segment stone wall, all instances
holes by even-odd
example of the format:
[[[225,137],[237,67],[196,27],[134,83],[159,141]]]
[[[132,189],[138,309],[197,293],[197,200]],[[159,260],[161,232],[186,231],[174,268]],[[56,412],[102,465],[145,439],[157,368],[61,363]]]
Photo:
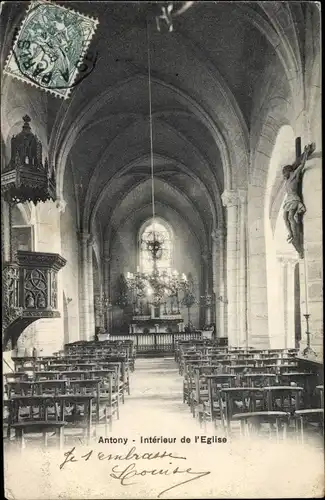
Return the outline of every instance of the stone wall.
[[[110,263],[110,279],[111,297],[113,302],[115,301],[117,294],[116,284],[121,273],[125,275],[129,272],[135,272],[138,264],[137,251],[137,233],[134,218],[130,217],[123,226],[119,228],[112,242],[110,254],[111,258]],[[201,272],[201,266],[200,249],[196,239],[189,229],[184,221],[174,213],[173,219],[168,221],[173,227],[175,236],[174,245],[174,261],[173,265],[179,272],[188,274],[191,271],[196,287],[196,294],[198,301],[202,293]],[[113,309],[113,328],[118,330],[124,322],[123,313],[116,305]],[[191,320],[196,327],[199,327],[200,317],[200,309],[198,303],[191,308]],[[181,311],[185,324],[187,323],[187,309],[182,306]]]
[[[62,278],[62,292],[65,297],[65,302],[63,315],[67,316],[66,320],[65,335],[70,342],[79,340],[79,248],[77,218],[77,203],[75,195],[75,188],[72,173],[70,168],[66,168],[65,172],[64,193],[64,200],[66,203],[65,209],[61,212],[60,221],[60,231],[61,245],[61,254],[67,261],[66,266],[61,270]]]

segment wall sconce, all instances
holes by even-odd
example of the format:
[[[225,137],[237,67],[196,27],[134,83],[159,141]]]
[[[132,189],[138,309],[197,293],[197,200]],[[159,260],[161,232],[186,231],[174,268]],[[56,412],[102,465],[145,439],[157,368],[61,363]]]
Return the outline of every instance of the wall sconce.
[[[67,304],[69,304],[73,299],[69,297],[67,297],[66,300]]]

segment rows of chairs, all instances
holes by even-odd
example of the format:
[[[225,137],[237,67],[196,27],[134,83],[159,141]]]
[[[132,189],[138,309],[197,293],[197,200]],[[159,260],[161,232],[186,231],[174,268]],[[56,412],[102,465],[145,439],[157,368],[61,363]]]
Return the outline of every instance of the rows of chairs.
[[[297,371],[297,349],[270,349],[260,350],[251,348],[243,349],[220,348],[211,341],[178,342],[175,358],[179,367],[179,372],[183,377],[183,401],[188,404],[192,415],[206,428],[208,421],[216,428],[220,425],[225,434],[229,436],[239,431],[243,435],[267,431],[271,437],[274,433],[277,438],[286,436],[288,432],[292,432],[303,441],[305,437],[306,429],[323,433],[323,423],[324,407],[322,382],[317,374]]]
[[[84,344],[74,345],[68,344],[62,352],[47,357],[12,357],[14,370],[4,374],[4,421],[8,442],[17,442],[23,449],[26,435],[42,435],[46,446],[50,435],[61,448],[68,437],[81,434],[88,443],[95,434],[98,424],[103,424],[106,432],[112,430],[114,420],[119,419],[121,404],[124,404],[125,396],[130,394],[130,372],[134,371],[134,353],[129,341],[124,345],[120,340],[117,344],[112,341],[108,343],[88,343],[87,349]]]

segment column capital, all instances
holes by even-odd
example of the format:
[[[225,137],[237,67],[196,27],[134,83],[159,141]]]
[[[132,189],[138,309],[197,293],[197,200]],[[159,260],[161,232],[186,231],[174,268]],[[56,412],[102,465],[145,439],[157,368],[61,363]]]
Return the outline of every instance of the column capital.
[[[277,257],[278,261],[282,264],[280,265],[286,265],[295,266],[298,262],[299,264],[299,259],[295,256],[282,254],[278,254]]]
[[[80,241],[83,243],[87,244],[92,239],[92,235],[86,231],[78,231],[78,234],[77,232]]]
[[[211,232],[211,237],[213,241],[217,243],[221,241],[224,237],[226,233],[225,228],[222,226],[215,229]]]
[[[202,260],[206,263],[208,262],[209,258],[211,258],[211,253],[209,249],[205,249],[202,253],[201,256]]]
[[[226,190],[222,193],[221,197],[223,205],[226,207],[236,206],[247,203],[247,189],[241,188],[240,188],[236,190]]]
[[[247,189],[241,188],[239,189],[238,190],[238,199],[241,204],[243,204],[247,203]]]
[[[61,199],[57,199],[55,203],[56,208],[58,209],[60,213],[64,213],[67,205],[67,202],[65,200]]]
[[[222,202],[225,207],[236,206],[238,205],[238,194],[236,190],[226,190],[222,193],[221,198]]]
[[[92,246],[94,242],[94,238],[92,234],[89,234],[89,236],[87,242],[88,246],[90,247]]]

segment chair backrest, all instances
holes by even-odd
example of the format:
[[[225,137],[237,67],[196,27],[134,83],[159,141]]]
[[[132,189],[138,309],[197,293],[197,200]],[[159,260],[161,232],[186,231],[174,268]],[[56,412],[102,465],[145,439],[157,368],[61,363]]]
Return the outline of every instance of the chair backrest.
[[[33,387],[35,396],[36,395],[43,395],[48,394],[52,395],[65,394],[67,391],[67,381],[63,380],[43,380],[35,382],[34,381]]]
[[[55,402],[52,395],[46,395],[48,396],[40,395],[35,395],[29,396],[16,396],[11,399],[10,418],[10,422],[14,423],[22,421],[45,421],[49,420],[50,416],[50,410],[55,409]],[[58,415],[56,411],[54,411],[55,419],[58,420]],[[28,413],[28,415],[26,419],[26,409]]]
[[[263,388],[239,387],[233,388],[222,388],[219,393],[220,408],[225,408],[225,419],[229,422],[234,414],[249,412],[255,412],[257,408],[257,401],[264,401],[264,393]]]
[[[9,399],[14,395],[32,395],[33,393],[33,386],[32,382],[24,381],[18,381],[16,382],[8,382],[6,385],[6,393]]]
[[[60,371],[56,371],[52,370],[54,371],[39,371],[35,372],[35,381],[46,380],[58,380],[61,374],[61,372]]]
[[[86,371],[80,370],[73,370],[69,371],[64,371],[60,373],[59,378],[61,380],[71,380],[69,381],[76,380],[82,380],[88,378],[88,374],[90,370]]]
[[[4,374],[4,375],[6,383],[11,383],[22,381],[28,381],[28,373],[24,372],[12,372]]]
[[[246,373],[248,374],[243,374],[240,376],[241,384],[242,386],[255,387],[262,387],[274,385],[277,381],[277,375],[272,373]]]
[[[71,380],[69,384],[69,388],[73,394],[92,394],[97,397],[99,396],[99,392],[100,380],[98,379],[85,379],[83,380]]]
[[[291,386],[282,386],[274,386],[264,387],[264,392],[268,411],[277,411],[292,412],[295,410],[299,410],[301,406],[303,393],[304,391],[303,387]]]

